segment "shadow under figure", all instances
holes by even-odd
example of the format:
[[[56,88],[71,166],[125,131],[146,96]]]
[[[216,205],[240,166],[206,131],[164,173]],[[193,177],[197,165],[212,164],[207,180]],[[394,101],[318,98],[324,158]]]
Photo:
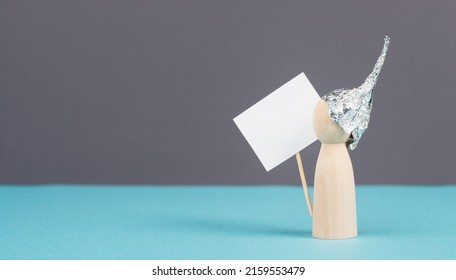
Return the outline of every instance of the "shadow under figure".
[[[327,239],[343,239],[357,237],[356,201],[354,175],[352,164],[348,151],[356,148],[361,137],[367,128],[372,107],[373,94],[376,82],[386,56],[390,41],[389,37],[385,36],[383,49],[372,72],[366,79],[362,85],[353,89],[338,89],[330,92],[323,97],[316,106],[313,118],[314,131],[321,143],[321,147],[317,161],[314,182],[314,202],[312,235],[316,238]]]

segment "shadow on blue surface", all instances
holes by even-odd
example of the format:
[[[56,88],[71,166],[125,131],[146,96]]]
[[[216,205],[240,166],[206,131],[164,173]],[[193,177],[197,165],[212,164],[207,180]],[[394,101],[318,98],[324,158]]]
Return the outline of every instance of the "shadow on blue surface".
[[[169,222],[179,224],[184,227],[189,231],[199,232],[200,233],[203,231],[209,234],[222,234],[236,236],[250,236],[254,237],[265,236],[270,237],[274,236],[276,237],[299,238],[311,238],[311,231],[306,231],[302,229],[289,227],[285,228],[273,225],[274,224],[260,223],[255,220],[241,220],[233,218],[220,218],[216,219],[205,217],[198,217],[190,216],[182,217],[182,216]]]

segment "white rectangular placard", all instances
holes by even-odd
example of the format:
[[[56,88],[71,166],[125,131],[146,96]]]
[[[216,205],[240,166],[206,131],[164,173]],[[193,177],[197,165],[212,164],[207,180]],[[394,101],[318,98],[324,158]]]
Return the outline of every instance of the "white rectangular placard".
[[[233,119],[236,124],[256,154],[267,171],[272,169],[291,157],[318,139],[313,131],[312,118],[314,109],[320,98],[305,74],[302,73],[297,76],[258,102]]]

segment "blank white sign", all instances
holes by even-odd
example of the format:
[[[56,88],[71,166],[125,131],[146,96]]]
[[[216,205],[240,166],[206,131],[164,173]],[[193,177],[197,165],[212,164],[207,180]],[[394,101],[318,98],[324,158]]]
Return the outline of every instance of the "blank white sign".
[[[305,74],[302,73],[297,76],[264,98],[242,113],[233,119],[234,121],[256,154],[267,171],[272,169],[291,157],[318,139],[313,131],[312,118],[314,109],[320,98]]]

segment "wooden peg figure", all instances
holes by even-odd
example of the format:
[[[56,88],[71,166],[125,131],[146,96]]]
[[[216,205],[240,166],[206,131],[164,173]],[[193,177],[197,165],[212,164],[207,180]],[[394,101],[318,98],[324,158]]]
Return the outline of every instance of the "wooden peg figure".
[[[356,205],[354,175],[352,165],[346,144],[350,134],[346,133],[339,125],[330,118],[328,106],[324,100],[320,100],[315,109],[313,121],[315,132],[321,143],[321,147],[317,161],[314,182],[313,234],[314,237],[325,239],[340,239],[357,237]]]
[[[372,72],[360,87],[353,89],[341,89],[335,90],[322,97],[316,106],[313,117],[314,130],[321,143],[321,147],[317,161],[314,182],[313,228],[312,233],[314,238],[329,239],[343,239],[357,237],[357,231],[355,183],[352,165],[348,151],[356,148],[360,138],[367,128],[372,107],[372,99],[376,81],[382,67],[390,41],[389,37],[385,36],[385,43],[381,54]]]

